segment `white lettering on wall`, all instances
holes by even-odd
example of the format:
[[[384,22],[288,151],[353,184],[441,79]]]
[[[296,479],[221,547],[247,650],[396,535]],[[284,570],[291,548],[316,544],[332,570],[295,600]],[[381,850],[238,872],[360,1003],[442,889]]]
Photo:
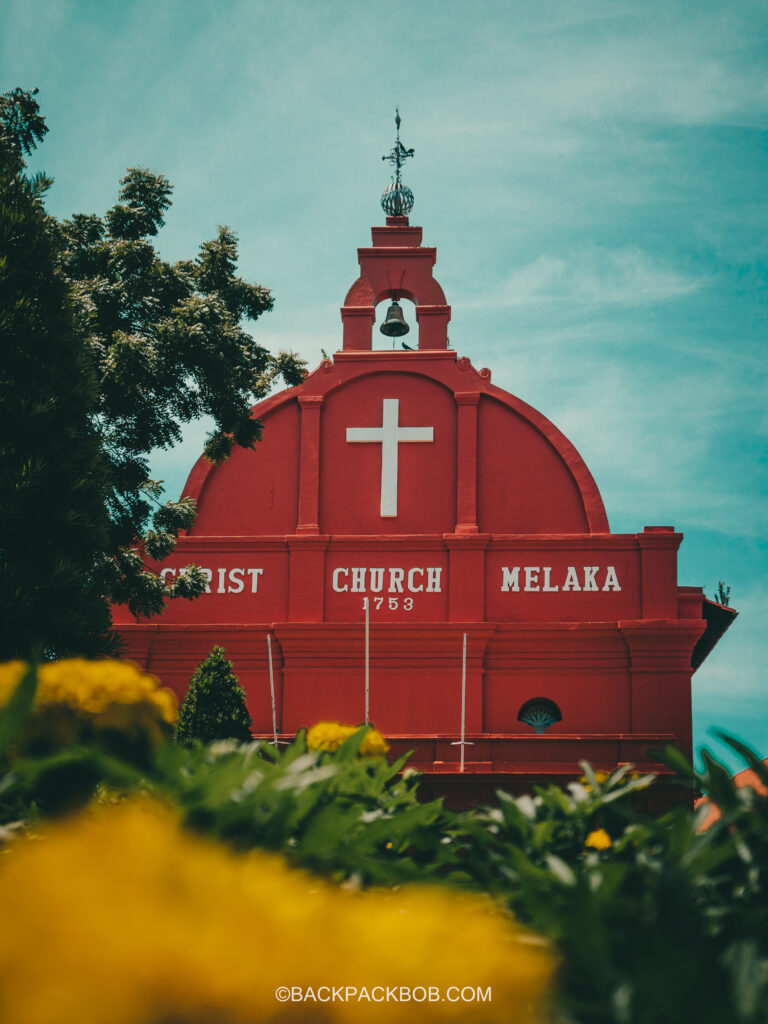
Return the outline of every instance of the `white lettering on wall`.
[[[519,576],[520,566],[515,566],[511,570],[507,567],[502,567],[502,584],[501,589],[503,592],[514,591],[519,591]]]
[[[525,574],[525,584],[524,589],[526,592],[539,591],[538,576],[540,569],[538,566],[527,566],[524,568]]]
[[[389,593],[403,593],[403,582],[405,574],[405,570],[401,568],[390,568],[389,573]]]
[[[227,593],[238,594],[244,591],[245,585],[244,576],[248,574],[251,580],[251,593],[257,593],[259,577],[263,575],[263,568],[235,568],[219,567],[215,569],[200,567],[207,581],[205,592],[209,594],[214,592],[211,585],[216,573],[217,583],[215,593],[220,594]],[[163,580],[176,575],[182,576],[187,574],[187,567],[175,568],[166,568],[161,569],[159,574]]]
[[[562,586],[552,582],[553,567],[549,566],[501,566],[501,590],[503,592],[519,592],[521,567],[524,573],[523,592],[556,592],[560,590],[567,592],[621,591],[621,586],[614,566],[610,565],[604,568],[597,566],[581,566],[581,577],[577,566],[568,566]],[[600,587],[601,572],[606,573]],[[543,573],[543,583],[540,584],[540,573]],[[562,580],[562,570],[555,570],[559,572]]]
[[[348,577],[349,570],[345,568],[337,568],[333,570],[332,581],[332,587],[335,592],[346,592],[348,589],[348,585],[346,582],[342,587],[340,584],[340,580],[341,576]]]
[[[611,590],[620,591],[621,589],[614,566],[608,566],[606,572],[606,578],[603,587],[603,591]]]
[[[227,593],[239,593],[243,591],[244,587],[244,578],[245,569],[238,568],[234,568],[230,570],[228,578],[229,580],[229,585],[227,588]]]
[[[559,590],[559,586],[551,586],[550,580],[551,572],[551,567],[547,566],[543,568],[544,576],[544,582],[542,588],[543,591],[548,592],[555,592]]]
[[[439,567],[435,568],[427,568],[427,583],[426,592],[441,592],[441,575],[443,570]]]
[[[581,587],[576,570],[575,566],[569,566],[567,572],[566,580],[563,586],[563,591],[581,591]]]
[[[583,591],[596,591],[599,589],[597,585],[595,577],[600,566],[584,566],[584,580]]]
[[[331,581],[332,590],[337,593],[382,593],[386,581],[388,594],[419,593],[440,593],[442,589],[441,585],[442,567],[415,567],[407,569],[401,567],[379,568],[357,567],[339,567],[332,570]]]
[[[413,593],[421,592],[424,588],[422,583],[418,586],[415,585],[415,576],[418,572],[422,578],[424,575],[424,569],[416,567],[409,570],[408,575],[408,590]]]

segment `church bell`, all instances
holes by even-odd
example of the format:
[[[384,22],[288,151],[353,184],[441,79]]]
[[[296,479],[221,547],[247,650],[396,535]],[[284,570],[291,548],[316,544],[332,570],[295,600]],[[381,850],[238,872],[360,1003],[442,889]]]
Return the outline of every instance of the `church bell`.
[[[397,300],[394,298],[387,312],[386,317],[380,328],[380,332],[390,337],[401,337],[408,333],[410,329],[405,319],[401,308]]]

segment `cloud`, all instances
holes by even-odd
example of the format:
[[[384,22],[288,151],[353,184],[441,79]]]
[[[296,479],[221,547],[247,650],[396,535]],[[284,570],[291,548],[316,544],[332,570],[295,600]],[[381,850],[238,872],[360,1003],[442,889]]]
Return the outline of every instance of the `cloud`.
[[[526,265],[513,271],[490,295],[476,298],[471,305],[487,308],[558,304],[585,306],[604,306],[608,305],[637,306],[652,304],[687,295],[704,286],[706,282],[704,277],[694,278],[666,265],[657,258],[637,248],[632,247],[620,249],[593,248],[572,252],[566,256],[541,255]]]
[[[490,34],[481,18],[467,27],[463,58],[451,68],[461,75],[467,60],[499,70],[495,89],[478,103],[482,80],[468,90],[468,109],[483,112],[477,117],[458,118],[456,129],[489,138],[502,123],[524,135],[531,126],[531,142],[551,125],[580,124],[585,129],[603,119],[679,124],[744,123],[764,124],[766,93],[763,55],[756,60],[754,28],[764,21],[764,11],[752,4],[696,6],[694,16],[681,5],[647,4],[640,8],[592,3],[578,5],[548,4],[509,10],[509,21]]]

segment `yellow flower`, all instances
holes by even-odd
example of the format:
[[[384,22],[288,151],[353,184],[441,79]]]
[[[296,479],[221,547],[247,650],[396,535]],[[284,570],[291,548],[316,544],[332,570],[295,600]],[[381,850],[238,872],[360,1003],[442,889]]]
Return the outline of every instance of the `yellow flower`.
[[[319,722],[310,728],[307,733],[307,748],[311,751],[335,752],[355,730],[353,726],[344,726],[336,722]]]
[[[594,773],[595,780],[598,785],[604,785],[610,776],[609,772],[602,770],[596,770]],[[592,792],[593,788],[586,775],[582,775],[579,780],[579,781],[587,792]]]
[[[128,705],[146,703],[152,706],[166,723],[173,724],[176,720],[176,699],[172,691],[161,687],[156,677],[144,673],[133,662],[107,659],[94,661],[76,658],[41,664],[38,670],[38,686],[35,701],[36,707],[63,704],[75,710],[94,715],[104,712],[112,705]],[[19,660],[0,665],[0,708],[6,704],[26,669],[26,665]]]
[[[307,748],[312,751],[335,752],[349,736],[356,732],[359,726],[343,725],[337,722],[320,722],[311,727],[307,734]],[[359,749],[359,756],[382,756],[390,749],[383,735],[377,730],[369,727]]]
[[[370,728],[366,734],[360,747],[359,754],[364,757],[369,756],[384,756],[390,749],[389,745],[382,734],[374,728]]]
[[[585,846],[600,851],[608,849],[612,846],[612,841],[610,836],[605,829],[601,828],[591,832],[588,836],[585,842]]]
[[[14,740],[8,756],[44,756],[75,744],[94,746],[131,763],[146,766],[153,750],[169,739],[176,716],[176,699],[171,691],[160,687],[156,678],[143,672],[133,663],[115,660],[87,661],[83,659],[67,659],[40,665],[33,711]],[[0,664],[0,709],[7,703],[27,668],[22,661]]]
[[[35,840],[17,839],[0,862],[0,905],[4,910],[0,936],[0,984],[3,1024],[142,1024],[167,1020],[247,1024],[283,1021],[364,1022],[462,1022],[466,1024],[543,1024],[554,961],[544,942],[522,931],[491,899],[426,886],[352,893],[288,867],[283,858],[261,852],[239,854],[182,830],[173,811],[148,801],[134,801],[114,807],[99,807],[38,834]],[[492,1002],[375,1002],[371,1001],[279,1002],[274,994],[279,987],[352,986],[370,991],[376,986],[435,986],[444,995],[449,986],[491,988]]]

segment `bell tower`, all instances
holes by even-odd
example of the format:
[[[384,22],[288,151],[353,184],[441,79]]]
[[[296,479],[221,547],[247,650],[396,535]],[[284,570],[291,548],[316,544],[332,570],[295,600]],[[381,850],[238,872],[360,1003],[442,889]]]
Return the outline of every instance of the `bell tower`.
[[[344,351],[364,351],[372,349],[372,336],[376,306],[387,297],[392,301],[381,331],[388,336],[399,337],[408,332],[398,300],[405,297],[415,304],[418,327],[418,350],[444,350],[448,348],[447,327],[451,312],[442,289],[432,275],[436,259],[436,248],[422,246],[422,227],[411,227],[408,216],[414,204],[413,192],[401,180],[403,162],[414,155],[414,149],[406,149],[400,141],[399,132],[401,121],[398,110],[395,120],[397,132],[394,148],[381,159],[391,162],[395,169],[393,181],[384,191],[380,202],[386,215],[386,226],[372,228],[372,246],[358,248],[360,275],[349,290],[341,309]]]

